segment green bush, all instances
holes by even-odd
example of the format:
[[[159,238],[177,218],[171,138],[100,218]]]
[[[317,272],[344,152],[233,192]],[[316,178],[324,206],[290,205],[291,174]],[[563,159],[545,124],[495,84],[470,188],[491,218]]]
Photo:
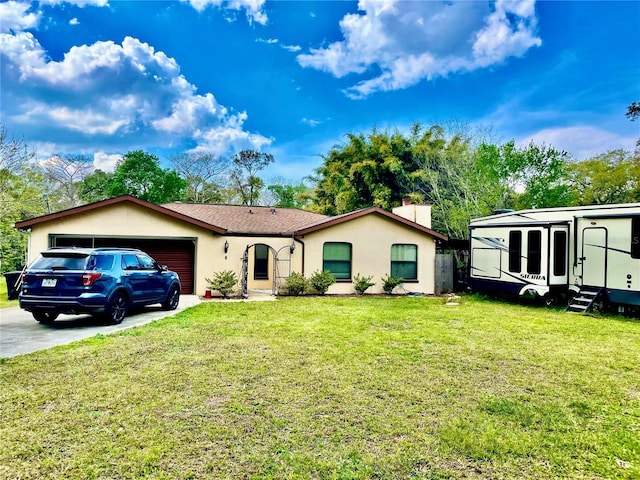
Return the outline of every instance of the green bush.
[[[401,277],[392,277],[386,274],[385,277],[381,277],[383,284],[383,289],[387,294],[391,294],[394,288],[401,284],[405,280]]]
[[[215,272],[212,279],[205,278],[208,284],[208,288],[212,290],[217,291],[226,299],[230,294],[234,292],[238,281],[236,274],[230,270],[224,270],[226,271]]]
[[[315,290],[322,295],[326,293],[330,286],[336,283],[336,277],[332,273],[327,270],[322,271],[317,271],[312,274],[308,281],[310,286]]]
[[[285,281],[285,285],[290,295],[298,296],[304,293],[308,290],[309,284],[307,280],[302,273],[293,272]]]
[[[371,282],[373,276],[361,277],[360,274],[356,274],[354,278],[354,287],[357,293],[364,296],[365,291],[370,287],[375,285],[375,283]]]

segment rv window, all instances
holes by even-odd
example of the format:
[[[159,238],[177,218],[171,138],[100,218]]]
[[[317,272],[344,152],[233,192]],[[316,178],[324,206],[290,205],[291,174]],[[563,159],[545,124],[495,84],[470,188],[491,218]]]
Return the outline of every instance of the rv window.
[[[542,232],[537,230],[528,232],[527,263],[527,273],[532,274],[541,274],[541,244]]]
[[[563,231],[555,231],[554,234],[553,268],[553,275],[561,277],[566,275],[567,232]]]
[[[522,245],[522,231],[510,231],[509,234],[509,272],[521,272]]]
[[[632,217],[631,240],[631,257],[636,259],[640,258],[640,216],[635,216],[637,217]]]

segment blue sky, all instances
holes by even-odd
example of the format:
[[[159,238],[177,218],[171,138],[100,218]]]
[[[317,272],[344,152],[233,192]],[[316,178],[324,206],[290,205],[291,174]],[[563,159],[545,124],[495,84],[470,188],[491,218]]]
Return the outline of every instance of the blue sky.
[[[640,99],[640,2],[471,1],[457,2],[372,0],[344,1],[185,0],[181,1],[55,0],[24,2],[11,0],[0,3],[0,119],[10,136],[24,140],[43,159],[54,154],[83,153],[93,156],[96,167],[109,170],[125,152],[142,149],[165,159],[174,152],[206,150],[227,156],[248,147],[273,154],[277,160],[262,176],[267,180],[279,176],[294,182],[312,173],[332,146],[342,143],[346,132],[367,133],[374,127],[406,130],[413,122],[459,124],[490,133],[493,141],[537,142],[568,151],[579,161],[616,148],[631,150],[640,134],[640,123],[625,118],[626,106]]]

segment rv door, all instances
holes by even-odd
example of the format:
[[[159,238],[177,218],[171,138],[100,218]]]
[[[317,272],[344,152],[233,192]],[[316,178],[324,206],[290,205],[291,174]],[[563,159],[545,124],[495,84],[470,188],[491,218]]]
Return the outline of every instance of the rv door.
[[[587,227],[582,232],[582,286],[602,287],[606,287],[607,248],[608,240],[608,233],[606,228],[602,227]]]
[[[549,254],[549,285],[568,285],[569,277],[569,229],[568,225],[559,225],[550,227]]]

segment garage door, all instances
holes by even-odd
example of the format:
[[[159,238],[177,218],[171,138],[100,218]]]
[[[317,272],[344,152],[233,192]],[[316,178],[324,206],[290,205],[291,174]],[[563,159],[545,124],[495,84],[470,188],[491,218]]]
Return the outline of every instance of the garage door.
[[[52,239],[52,246],[102,247],[138,248],[151,256],[160,264],[165,265],[180,276],[181,294],[194,294],[194,274],[195,240],[157,239],[121,238],[68,237],[64,236],[57,236]]]

